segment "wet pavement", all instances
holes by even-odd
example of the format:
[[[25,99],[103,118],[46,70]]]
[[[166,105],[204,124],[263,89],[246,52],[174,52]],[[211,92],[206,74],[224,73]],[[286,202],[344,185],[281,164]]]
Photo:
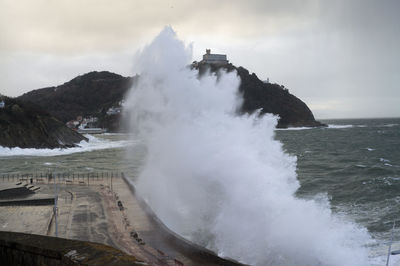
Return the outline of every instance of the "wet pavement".
[[[54,211],[54,205],[36,206],[0,206],[0,230],[55,236],[63,238],[95,242],[115,247],[153,265],[239,265],[238,263],[220,258],[210,251],[188,242],[172,232],[162,224],[141,200],[137,198],[132,187],[122,178],[115,178],[111,184],[109,180],[92,180],[88,183],[77,180],[73,182],[64,181],[56,185],[47,183],[33,184],[41,189],[36,190],[34,197],[58,195],[57,208],[57,216]],[[0,182],[0,188],[10,186],[10,182]]]

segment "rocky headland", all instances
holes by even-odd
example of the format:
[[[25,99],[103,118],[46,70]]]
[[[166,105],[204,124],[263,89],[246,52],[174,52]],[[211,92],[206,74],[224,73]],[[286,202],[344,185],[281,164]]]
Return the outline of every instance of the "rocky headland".
[[[236,71],[241,80],[239,91],[243,97],[243,104],[239,113],[252,113],[259,110],[261,115],[269,113],[279,116],[277,128],[298,127],[316,127],[325,126],[325,125],[315,120],[314,115],[305,103],[295,96],[290,93],[288,89],[281,85],[274,83],[265,82],[260,80],[255,73],[251,73],[243,67],[237,67],[231,64],[215,65],[204,63],[194,63],[191,67],[198,70],[200,76],[209,71],[218,74],[221,69],[228,72]]]
[[[31,91],[22,95],[17,99],[27,102],[31,102],[36,104],[61,121],[65,123],[79,116],[86,117],[97,117],[97,127],[105,128],[110,132],[118,132],[125,131],[122,113],[109,114],[110,108],[121,107],[121,103],[128,92],[134,85],[140,77],[137,75],[133,77],[124,77],[120,75],[106,71],[98,72],[94,71],[77,77],[68,82],[58,86],[39,89]],[[218,73],[221,68],[227,71],[232,71],[236,70],[241,79],[241,83],[239,89],[243,97],[243,103],[240,113],[252,113],[259,110],[261,115],[267,113],[271,113],[280,117],[277,127],[281,128],[294,127],[317,127],[325,125],[315,120],[313,114],[306,104],[295,96],[289,93],[288,89],[281,85],[262,81],[253,73],[242,67],[237,67],[231,64],[219,65],[213,65],[200,63],[190,65],[192,69],[197,69],[200,76],[207,70]]]
[[[98,127],[106,128],[110,132],[117,132],[123,128],[122,121],[122,117],[120,113],[107,116],[107,112],[110,108],[119,106],[125,95],[132,86],[137,77],[126,77],[113,73],[105,71],[98,72],[94,71],[79,76],[59,86],[37,89],[26,93],[18,97],[18,99],[27,102],[31,102],[36,104],[61,121],[65,123],[79,116],[86,117],[94,117],[98,118]]]
[[[0,146],[12,148],[12,147],[29,148],[63,148],[74,147],[83,140],[87,140],[85,137],[65,126],[65,124],[52,116],[46,111],[36,105],[11,98],[6,97],[2,97],[2,101],[4,102],[4,107],[0,108]]]

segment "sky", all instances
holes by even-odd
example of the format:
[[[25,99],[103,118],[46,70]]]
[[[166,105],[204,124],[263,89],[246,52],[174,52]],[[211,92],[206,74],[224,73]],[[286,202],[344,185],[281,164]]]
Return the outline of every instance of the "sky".
[[[136,74],[133,64],[134,55],[147,44],[167,25],[172,26],[180,39],[193,44],[193,60],[200,60],[207,47],[214,53],[227,54],[228,60],[237,66],[242,66],[255,73],[260,79],[283,85],[308,105],[317,119],[344,118],[400,117],[400,8],[400,0],[337,0],[333,1],[317,0],[204,0],[200,1],[190,0],[173,1],[169,0],[0,0],[0,93],[14,97],[34,89],[59,85],[87,72],[107,70],[126,76],[132,76]]]

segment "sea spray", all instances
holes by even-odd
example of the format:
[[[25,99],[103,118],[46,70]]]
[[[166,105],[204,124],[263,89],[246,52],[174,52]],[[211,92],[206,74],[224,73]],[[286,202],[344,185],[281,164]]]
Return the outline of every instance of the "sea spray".
[[[135,70],[140,71],[140,78],[128,97],[126,109],[130,117],[131,129],[137,139],[141,139],[146,151],[146,158],[141,172],[136,182],[137,190],[164,223],[171,229],[197,243],[214,250],[221,256],[234,258],[242,262],[255,265],[368,265],[367,250],[362,246],[371,240],[366,230],[331,213],[328,200],[307,200],[296,198],[294,194],[300,186],[296,176],[296,158],[284,153],[280,142],[274,140],[274,130],[278,119],[271,115],[237,115],[237,110],[241,103],[241,97],[238,91],[240,80],[235,72],[208,73],[199,78],[197,71],[188,67],[191,57],[191,49],[178,39],[172,28],[167,27],[135,57]]]

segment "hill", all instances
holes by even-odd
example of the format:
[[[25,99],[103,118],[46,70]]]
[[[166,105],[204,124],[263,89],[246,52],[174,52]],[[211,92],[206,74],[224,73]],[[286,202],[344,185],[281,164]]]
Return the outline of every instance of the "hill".
[[[103,113],[111,107],[118,104],[123,98],[128,89],[132,86],[132,83],[135,78],[126,77],[106,71],[98,72],[94,71],[77,77],[59,86],[39,89],[31,91],[17,98],[25,102],[32,102],[40,106],[61,121],[66,122],[74,119],[78,116],[98,116],[103,110]]]
[[[60,121],[51,116],[50,114],[39,107],[32,104],[23,102],[19,100],[6,97],[2,97],[5,103],[4,107],[0,109],[0,146],[6,147],[35,148],[62,148],[73,147],[82,140],[87,140],[85,137],[67,127]]]
[[[40,106],[57,118],[64,122],[74,119],[78,116],[95,116],[99,119],[98,126],[107,128],[110,132],[115,132],[121,129],[121,122],[122,118],[121,114],[111,115],[107,115],[106,111],[112,107],[119,106],[125,95],[139,77],[124,77],[120,75],[104,71],[102,72],[91,72],[77,77],[59,86],[40,89],[29,92],[19,97],[19,99],[28,102],[32,102]],[[216,72],[221,68],[231,71],[236,70],[241,79],[241,84],[239,89],[244,98],[243,105],[241,109],[241,113],[251,113],[257,110],[261,110],[261,114],[268,113],[272,113],[280,117],[278,127],[282,128],[289,127],[309,127],[324,126],[320,122],[316,121],[311,111],[306,104],[292,94],[285,88],[278,84],[266,83],[260,80],[254,73],[250,74],[249,71],[242,67],[236,67],[230,64],[219,66],[204,64],[197,64],[190,67],[198,69],[200,75],[206,71],[206,69]]]
[[[238,75],[240,76],[241,82],[239,89],[244,99],[243,104],[241,109],[241,113],[252,113],[259,109],[261,114],[270,113],[280,116],[277,127],[279,128],[296,127],[311,127],[326,126],[315,119],[311,111],[305,103],[295,96],[289,93],[288,89],[281,85],[262,81],[257,77],[255,73],[250,74],[248,70],[242,67],[237,67],[231,64],[219,65],[212,65],[204,63],[194,63],[191,67],[199,70],[199,75],[203,74],[207,71],[218,73],[222,69],[229,72],[236,70]]]

